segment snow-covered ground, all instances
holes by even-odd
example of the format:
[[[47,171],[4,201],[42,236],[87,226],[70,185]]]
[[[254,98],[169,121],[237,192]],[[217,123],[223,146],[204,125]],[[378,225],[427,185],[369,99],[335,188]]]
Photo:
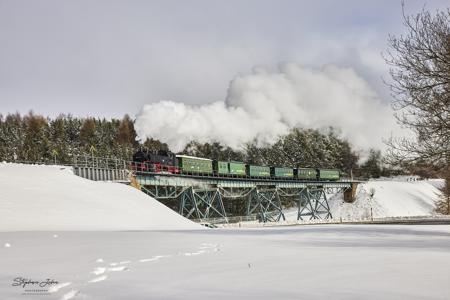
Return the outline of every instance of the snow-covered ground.
[[[119,183],[90,181],[74,175],[70,167],[31,165],[0,163],[0,231],[55,230],[111,230],[190,229],[201,228],[201,226],[186,219],[157,201],[132,187]]]
[[[450,226],[364,225],[316,225],[312,226],[248,229],[223,229],[184,231],[82,232],[20,232],[0,233],[0,245],[8,243],[11,247],[0,247],[0,299],[228,299],[446,299],[450,299]],[[48,279],[58,281],[58,285],[50,285],[50,296],[27,296],[21,295],[25,288],[12,286],[13,280],[18,277],[41,281]]]
[[[180,216],[160,203],[131,187],[116,183],[93,182],[74,176],[69,168],[59,167],[0,164],[0,299],[257,299],[450,299],[450,225],[326,225],[249,229],[206,229]],[[376,190],[372,201],[385,205],[384,211],[397,212],[403,209],[416,215],[417,208],[411,208],[404,198],[407,189],[382,182],[370,182],[361,188],[356,205],[366,197],[373,186]],[[424,211],[430,212],[432,204],[427,200],[435,190],[418,182],[412,197]],[[386,195],[403,199],[399,204],[391,205]]]

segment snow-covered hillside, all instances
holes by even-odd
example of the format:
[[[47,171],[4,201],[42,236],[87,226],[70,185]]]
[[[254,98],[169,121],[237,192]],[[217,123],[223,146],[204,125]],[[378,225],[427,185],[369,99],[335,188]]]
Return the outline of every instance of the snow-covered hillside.
[[[369,181],[358,185],[356,200],[354,203],[344,203],[342,193],[327,195],[330,210],[334,219],[348,221],[369,220],[373,218],[408,217],[430,216],[435,215],[436,204],[441,194],[439,188],[444,185],[444,181],[439,179],[418,181],[408,181],[404,178],[396,178],[392,179],[388,179]],[[297,219],[298,208],[285,209],[285,216],[287,221],[293,221]]]
[[[334,218],[340,218],[347,220],[367,219],[372,217],[377,218],[407,216],[429,216],[435,214],[436,202],[441,194],[437,187],[442,186],[443,180],[406,181],[401,180],[383,180],[371,181],[358,185],[357,198],[354,203],[344,203],[341,194],[331,198],[329,202],[331,211]]]
[[[85,230],[153,230],[176,229],[190,229],[203,228],[178,214],[157,201],[132,187],[119,183],[90,181],[74,175],[70,167],[27,165],[0,163],[0,231]]]

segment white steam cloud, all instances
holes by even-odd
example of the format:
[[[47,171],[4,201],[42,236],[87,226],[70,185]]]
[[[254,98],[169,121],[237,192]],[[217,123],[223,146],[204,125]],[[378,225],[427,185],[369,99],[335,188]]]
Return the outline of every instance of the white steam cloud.
[[[219,141],[236,149],[256,137],[262,142],[273,143],[279,135],[287,133],[293,126],[319,129],[332,126],[340,129],[342,136],[359,148],[366,149],[370,147],[383,148],[382,137],[389,137],[393,129],[397,128],[389,106],[381,102],[368,83],[351,69],[329,65],[319,70],[308,68],[292,63],[280,65],[276,72],[256,67],[251,74],[236,77],[230,84],[226,101],[216,102],[207,105],[193,106],[171,101],[161,101],[144,106],[138,115],[135,124],[138,135],[141,139],[152,137],[167,143],[175,151],[181,150],[191,140],[202,142]]]

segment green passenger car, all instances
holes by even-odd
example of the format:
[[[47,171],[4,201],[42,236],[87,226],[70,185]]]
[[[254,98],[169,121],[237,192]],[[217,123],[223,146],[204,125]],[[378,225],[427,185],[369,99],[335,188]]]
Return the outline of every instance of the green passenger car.
[[[248,172],[247,174],[251,177],[270,177],[270,167],[263,166],[259,166],[247,165]]]
[[[298,179],[303,180],[316,180],[317,178],[317,171],[316,169],[304,168],[299,168],[298,167],[297,172]]]
[[[246,174],[246,170],[245,163],[237,162],[229,162],[229,174],[234,175],[245,176]]]
[[[229,173],[229,166],[228,162],[218,161],[214,161],[213,164],[215,173],[219,175],[228,175]]]
[[[273,175],[276,177],[285,178],[292,178],[294,177],[294,173],[292,168],[276,167],[272,168],[274,169]]]
[[[339,170],[331,169],[320,169],[319,172],[319,176],[320,180],[326,180],[335,181],[339,180],[340,176]]]
[[[200,158],[182,155],[177,155],[179,166],[183,173],[193,173],[212,174],[213,172],[212,160],[203,158]]]

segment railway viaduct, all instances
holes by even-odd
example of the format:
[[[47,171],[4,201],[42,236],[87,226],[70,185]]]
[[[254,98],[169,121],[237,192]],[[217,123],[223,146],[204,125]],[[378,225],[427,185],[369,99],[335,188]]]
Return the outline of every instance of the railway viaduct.
[[[351,202],[355,201],[356,187],[359,182],[351,180],[331,181],[304,181],[285,179],[262,179],[242,177],[238,178],[179,174],[162,174],[164,173],[134,171],[129,168],[129,163],[123,161],[94,158],[74,160],[73,167],[76,175],[93,180],[104,180],[121,181],[132,185],[188,218],[213,223],[221,223],[236,222],[246,220],[258,220],[262,222],[273,222],[285,220],[282,207],[297,207],[297,220],[331,219],[332,215],[328,203],[327,195],[343,192],[345,202]]]

